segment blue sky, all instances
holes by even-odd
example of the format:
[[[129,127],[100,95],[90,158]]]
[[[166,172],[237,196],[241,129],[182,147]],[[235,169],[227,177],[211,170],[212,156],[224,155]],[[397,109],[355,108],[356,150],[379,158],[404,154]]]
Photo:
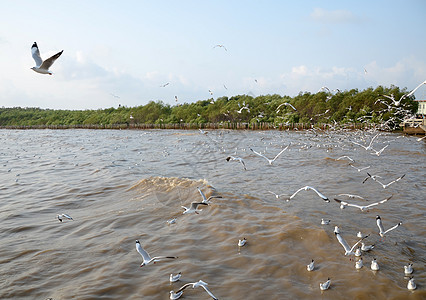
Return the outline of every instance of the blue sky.
[[[259,95],[276,94],[293,96],[305,91],[316,93],[323,85],[333,89],[347,89],[394,85],[411,90],[426,79],[426,43],[424,31],[426,27],[426,0],[379,1],[194,1],[18,1],[0,1],[0,106],[11,107],[15,106],[60,109],[93,109],[115,107],[119,105],[136,106],[159,100],[174,105],[176,95],[180,103],[241,94]],[[51,68],[52,76],[39,74],[29,69],[35,65],[30,49],[35,40],[44,59],[64,49],[64,52]],[[415,93],[417,99],[426,99],[426,85]],[[226,49],[214,45],[225,45]]]

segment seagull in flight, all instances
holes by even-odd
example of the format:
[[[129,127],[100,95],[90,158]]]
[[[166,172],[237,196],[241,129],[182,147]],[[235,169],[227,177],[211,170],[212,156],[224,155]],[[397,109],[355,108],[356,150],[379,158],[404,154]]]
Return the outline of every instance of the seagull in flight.
[[[404,179],[405,174],[404,174],[396,179],[392,181],[387,184],[384,184],[375,178],[378,176],[375,177],[371,176],[368,172],[367,174],[368,176],[372,178],[372,179],[380,184],[384,189],[391,185],[392,184],[402,179],[403,177]]]
[[[334,200],[340,204],[340,208],[343,209],[347,206],[358,208],[362,211],[366,211],[367,210],[371,207],[387,202],[388,200],[392,198],[392,196],[378,202],[369,204],[369,205],[364,206],[362,205],[353,204],[334,198]]]
[[[178,290],[175,293],[177,294],[181,292],[185,289],[190,286],[192,286],[192,288],[201,287],[215,300],[219,299],[217,298],[213,295],[213,294],[207,287],[208,283],[205,282],[201,280],[197,281],[199,282],[188,283],[184,285]]]
[[[43,61],[40,55],[39,49],[36,42],[34,42],[31,48],[32,56],[36,63],[36,66],[31,68],[33,70],[38,73],[51,75],[53,74],[49,69],[55,61],[56,59],[60,57],[63,52],[63,50]]]
[[[159,87],[165,87],[169,85],[171,83],[168,82],[164,84]]]
[[[369,168],[370,168],[370,166],[359,168],[356,167],[351,164],[349,164],[351,167],[355,169],[359,172],[360,172]]]
[[[259,156],[264,158],[268,161],[269,165],[273,165],[272,164],[285,150],[287,150],[290,145],[290,143],[288,146],[283,149],[272,159],[267,158],[266,156],[260,153],[255,151],[251,148],[250,149],[252,152]]]
[[[340,231],[338,227],[339,226],[335,226],[335,230],[334,231],[335,235],[339,242],[343,247],[345,251],[345,256],[355,254],[354,251],[355,247],[366,238],[370,235],[368,235],[363,237],[359,240],[351,247],[350,247],[340,234]]]
[[[278,199],[280,197],[286,195],[284,194],[277,194],[271,191],[268,191],[268,193],[272,194]]]
[[[247,171],[244,160],[243,159],[239,157],[230,156],[225,159],[229,162],[230,160],[235,161],[239,161],[243,166],[245,171],[246,169]]]
[[[380,154],[390,145],[387,145],[382,148],[383,149],[378,150],[378,151],[372,148],[371,149],[373,152],[370,154],[380,156]]]
[[[371,140],[368,146],[365,146],[356,142],[351,141],[353,142],[351,143],[358,145],[362,147],[366,150],[367,150],[367,151],[372,149],[372,144],[375,139],[381,134],[379,133],[375,135]]]
[[[69,220],[73,220],[73,219],[70,215],[66,214],[59,214],[61,215],[57,215],[58,220],[61,222],[63,222],[63,218],[65,218]]]
[[[357,198],[362,200],[366,200],[361,196],[352,194],[348,194],[342,193],[344,194],[339,194],[336,196],[346,196],[350,198]]]
[[[347,159],[353,162],[355,161],[350,157],[345,155],[346,156],[342,156],[336,159],[337,160],[341,160],[346,158]]]
[[[217,47],[221,47],[222,48],[226,51],[227,51],[227,49],[224,45],[220,44],[216,45],[213,47],[213,49]]]
[[[206,197],[204,193],[203,193],[199,187],[197,187],[198,190],[203,199],[201,203],[205,203],[206,204],[210,203],[210,200],[214,198],[222,198],[222,196],[214,196],[214,195],[209,197],[209,198]]]
[[[280,104],[276,109],[276,113],[280,112],[279,111],[279,108],[283,105],[290,106],[293,110],[297,111],[297,109],[291,104],[287,102]]]
[[[321,197],[325,202],[330,202],[328,198],[313,187],[307,186],[306,186],[297,190],[294,194],[290,196],[289,200],[295,197],[297,193],[298,193],[303,190],[308,191],[308,190],[312,190],[317,193],[317,195]]]
[[[192,202],[190,208],[184,207],[186,206],[180,206],[185,209],[184,210],[183,214],[192,213],[194,213],[199,214],[197,209],[199,205],[208,205],[207,203],[199,202]]]
[[[154,263],[163,259],[175,259],[179,257],[171,256],[160,256],[152,257],[142,248],[140,243],[139,240],[136,240],[136,249],[138,253],[142,256],[143,261],[140,266],[141,267],[142,267],[151,263],[152,262]]]
[[[376,222],[379,229],[379,235],[382,237],[384,237],[386,233],[387,233],[395,229],[401,225],[402,225],[402,222],[400,222],[394,226],[385,231],[383,226],[382,223],[381,218],[378,214],[376,217]]]

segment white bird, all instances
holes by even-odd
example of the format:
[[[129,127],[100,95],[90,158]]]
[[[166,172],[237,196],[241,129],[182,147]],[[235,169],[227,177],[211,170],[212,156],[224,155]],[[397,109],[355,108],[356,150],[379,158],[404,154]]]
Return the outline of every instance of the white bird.
[[[358,239],[359,238],[362,238],[363,236],[360,230],[357,234]]]
[[[276,108],[276,113],[277,113],[279,112],[279,108],[283,105],[289,106],[296,111],[298,110],[294,107],[294,106],[289,103],[286,102],[281,104]]]
[[[345,256],[354,254],[354,250],[356,246],[366,238],[370,235],[363,237],[355,243],[352,247],[352,248],[350,247],[340,234],[340,231],[337,225],[335,228],[334,232],[339,242],[343,247],[345,251]]]
[[[381,237],[385,237],[383,236],[390,231],[394,230],[395,229],[401,225],[402,225],[402,222],[400,222],[396,225],[392,227],[385,231],[382,224],[381,218],[378,214],[376,217],[376,222],[379,229],[379,234]]]
[[[238,245],[239,247],[243,247],[246,243],[247,242],[246,238],[242,238],[244,239],[238,241]]]
[[[200,133],[206,135],[208,134],[208,131],[205,131],[201,129],[199,129]]]
[[[171,282],[175,282],[179,281],[179,280],[181,277],[181,272],[177,273],[176,275],[170,274],[169,281]]]
[[[217,300],[217,299],[207,287],[208,284],[205,282],[201,280],[197,281],[199,282],[189,283],[188,283],[184,285],[177,291],[176,290],[176,294],[183,291],[186,288],[190,286],[192,286],[192,288],[201,287],[215,300]]]
[[[31,48],[32,56],[36,63],[36,66],[31,68],[33,70],[38,73],[51,75],[53,74],[49,69],[55,61],[63,52],[63,50],[43,61],[41,58],[40,54],[39,49],[36,42],[35,41]]]
[[[311,264],[310,262],[307,266],[307,271],[313,271],[315,267],[314,265],[314,261],[312,258]]]
[[[220,44],[219,45],[215,45],[213,48],[213,49],[217,47],[221,47],[222,48],[226,51],[227,51],[227,49],[224,45]]]
[[[269,193],[274,195],[277,199],[280,197],[286,195],[284,194],[277,194],[271,191],[268,191]]]
[[[208,203],[206,204],[210,203],[210,200],[214,198],[222,198],[222,196],[214,196],[216,195],[210,196],[208,199],[205,195],[198,186],[197,188],[202,197],[202,202],[200,203]]]
[[[250,148],[251,151],[257,155],[264,158],[268,161],[269,165],[273,165],[271,164],[290,146],[290,143],[288,146],[283,149],[272,159],[267,158],[266,156],[253,150],[254,149]]]
[[[140,266],[141,267],[142,267],[151,263],[152,262],[154,263],[163,259],[175,259],[179,257],[171,256],[161,256],[151,257],[141,246],[140,242],[137,239],[136,241],[136,249],[138,253],[142,256],[143,261]]]
[[[170,298],[168,299],[174,300],[178,299],[182,296],[183,292],[184,291],[181,291],[177,293],[173,292],[175,291],[170,291]]]
[[[380,184],[384,189],[391,185],[392,184],[400,180],[405,177],[405,174],[404,174],[396,179],[392,181],[387,184],[384,184],[378,180],[376,179],[378,178],[372,176],[368,173],[367,173],[372,179]]]
[[[342,193],[344,194],[339,194],[336,196],[346,196],[350,198],[358,198],[363,200],[365,199],[361,196],[352,194],[348,194]]]
[[[367,180],[371,178],[371,179],[376,180],[377,178],[381,178],[381,176],[377,175],[370,175],[367,171],[367,175],[369,175],[364,179],[362,183],[364,184]]]
[[[185,209],[184,210],[183,214],[191,213],[195,213],[198,214],[198,210],[197,209],[199,205],[208,205],[207,203],[197,202],[192,202],[190,208],[184,207],[186,206],[180,206]]]
[[[232,161],[236,160],[234,161],[239,161],[243,166],[244,170],[247,170],[246,167],[245,163],[243,159],[239,157],[230,156],[225,159],[228,161],[232,160]]]
[[[308,190],[312,190],[317,193],[317,195],[321,197],[325,202],[330,202],[328,198],[321,193],[316,189],[314,187],[306,186],[304,187],[303,187],[298,190],[292,195],[291,195],[289,199],[291,199],[295,197],[297,193],[298,193],[303,190],[308,191]]]
[[[363,266],[363,261],[361,257],[357,262],[356,260],[355,267],[357,269],[361,269]]]
[[[360,172],[366,169],[370,168],[370,166],[359,168],[356,167],[351,164],[348,164],[353,168],[354,168],[359,172]]]
[[[167,223],[168,225],[175,224],[177,220],[178,219],[174,218],[167,221]]]
[[[358,208],[362,211],[368,210],[368,209],[372,207],[386,202],[393,197],[391,196],[387,198],[378,202],[369,204],[369,205],[364,206],[362,205],[353,204],[334,198],[335,201],[339,203],[340,203],[340,208],[343,209],[347,206]]]
[[[375,139],[381,134],[379,133],[375,135],[371,140],[368,146],[365,146],[356,142],[351,141],[353,142],[351,143],[358,145],[362,147],[366,150],[370,150],[372,148],[372,144]]]
[[[328,225],[330,222],[330,220],[326,220],[322,218],[321,221],[321,225]]]
[[[360,257],[362,254],[360,247],[359,245],[358,248],[355,250],[354,254],[356,257]]]
[[[380,150],[378,150],[378,151],[372,148],[371,149],[373,152],[374,153],[370,153],[374,155],[374,154],[378,156],[380,156],[380,154],[390,145],[387,145]]]
[[[404,266],[404,271],[405,275],[409,275],[413,273],[413,267],[412,269],[413,264],[411,263],[407,264],[409,265]]]
[[[375,245],[374,244],[370,245],[365,245],[365,244],[363,241],[361,244],[361,250],[366,252],[371,250],[373,249]]]
[[[371,270],[376,271],[380,270],[379,269],[379,266],[377,262],[376,258],[374,258],[371,263],[371,267],[370,265]]]
[[[326,282],[322,283],[319,284],[321,290],[327,290],[330,286],[330,284],[331,282],[329,277],[328,280]]]
[[[350,157],[345,155],[346,156],[342,156],[336,159],[337,160],[347,159],[353,162],[355,161]]]
[[[414,279],[412,276],[408,282],[407,287],[407,289],[411,290],[415,290],[416,289],[416,285],[414,281]]]
[[[63,222],[63,218],[65,218],[69,220],[73,220],[73,219],[70,215],[66,214],[59,214],[61,215],[57,215],[58,220],[61,222]]]

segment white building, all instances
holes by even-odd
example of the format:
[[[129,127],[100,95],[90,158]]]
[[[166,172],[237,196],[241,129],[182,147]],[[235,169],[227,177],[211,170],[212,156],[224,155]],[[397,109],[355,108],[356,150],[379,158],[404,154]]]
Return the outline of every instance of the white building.
[[[426,114],[426,100],[415,100],[417,101],[419,105],[418,106],[417,114],[420,115],[421,115],[425,116]]]

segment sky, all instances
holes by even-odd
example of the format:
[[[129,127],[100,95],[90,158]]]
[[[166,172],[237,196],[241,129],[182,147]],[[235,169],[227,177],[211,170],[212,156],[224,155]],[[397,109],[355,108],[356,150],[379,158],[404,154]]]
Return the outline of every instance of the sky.
[[[167,104],[187,103],[214,98],[244,94],[255,96],[270,94],[295,96],[302,92],[317,93],[323,85],[331,89],[345,90],[394,85],[411,91],[426,79],[426,0],[293,1],[226,0],[114,1],[43,1],[0,0],[0,107],[38,107],[46,109],[99,109],[122,106],[133,107],[160,100]],[[30,69],[35,63],[31,55],[31,44],[37,42],[43,60],[64,49],[64,51],[51,68],[53,76],[40,74]],[[415,92],[416,99],[426,99],[426,84]]]

